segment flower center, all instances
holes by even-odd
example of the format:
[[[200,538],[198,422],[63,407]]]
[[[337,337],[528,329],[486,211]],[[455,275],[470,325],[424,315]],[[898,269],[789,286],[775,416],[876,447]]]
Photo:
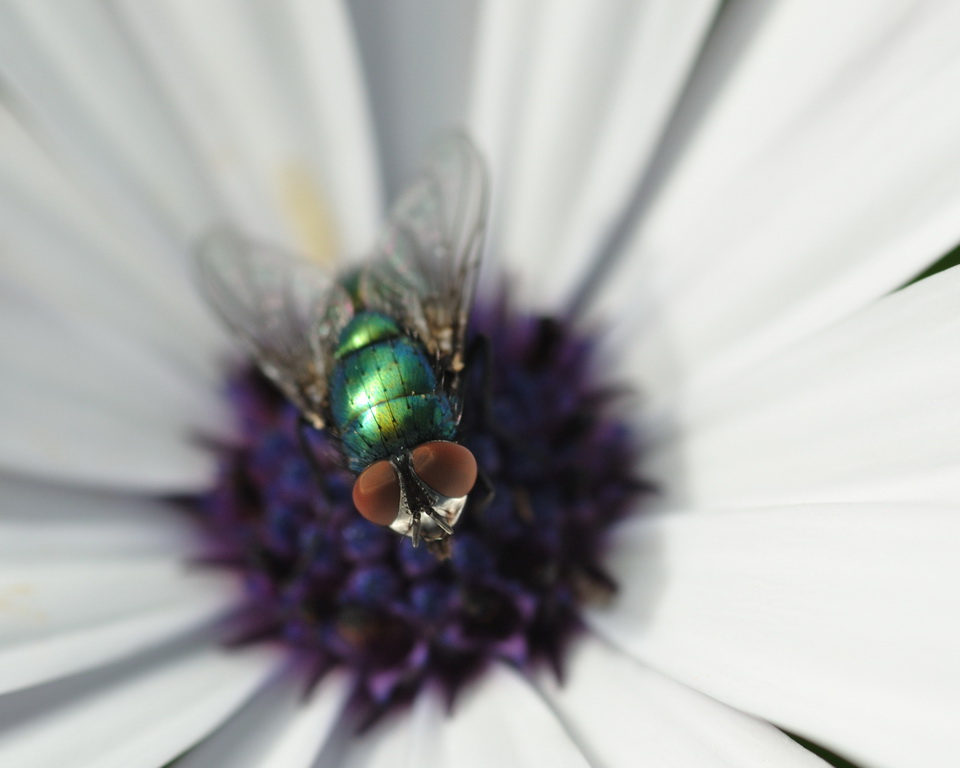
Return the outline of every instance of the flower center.
[[[429,550],[359,517],[350,499],[354,477],[344,469],[332,440],[317,432],[310,439],[321,475],[315,476],[297,438],[298,412],[261,375],[245,370],[233,380],[230,391],[242,432],[239,444],[224,452],[219,484],[201,503],[202,520],[209,535],[211,559],[238,569],[246,580],[246,604],[238,640],[275,637],[312,659],[316,673],[337,666],[354,670],[357,702],[374,715],[410,698],[427,681],[441,682],[451,695],[493,660],[504,659],[522,668],[544,661],[561,674],[564,646],[580,626],[579,607],[586,601],[602,597],[614,588],[601,563],[612,525],[631,511],[646,485],[637,477],[638,453],[629,428],[610,413],[618,391],[597,381],[592,368],[593,342],[560,320],[517,314],[501,303],[476,308],[472,329],[488,336],[493,354],[489,373],[480,362],[468,372],[459,440],[476,455],[481,475],[453,535],[449,559],[439,561]]]

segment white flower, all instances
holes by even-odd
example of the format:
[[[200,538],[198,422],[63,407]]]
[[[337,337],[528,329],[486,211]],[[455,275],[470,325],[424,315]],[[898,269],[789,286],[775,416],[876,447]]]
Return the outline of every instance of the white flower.
[[[364,5],[362,3],[109,2],[0,4],[0,273],[4,295],[0,356],[0,765],[159,767],[200,743],[179,766],[284,766],[338,765],[787,766],[819,763],[771,723],[872,766],[952,766],[960,762],[957,582],[960,535],[960,273],[953,269],[891,294],[960,241],[960,7],[956,3],[873,0],[760,3],[658,0],[607,2]],[[646,395],[641,421],[654,441],[649,469],[664,485],[660,514],[624,525],[611,565],[622,588],[612,605],[587,613],[594,636],[575,649],[565,685],[498,667],[468,691],[453,717],[428,693],[409,712],[359,736],[337,724],[347,683],[334,674],[305,703],[274,648],[226,652],[209,627],[236,603],[238,587],[229,575],[188,567],[194,532],[162,495],[196,492],[209,485],[214,458],[195,435],[223,433],[230,419],[219,399],[218,363],[228,344],[195,295],[188,266],[193,242],[213,222],[225,218],[298,250],[365,252],[382,218],[381,180],[394,192],[436,130],[465,121],[491,160],[496,195],[493,249],[532,305],[562,307],[614,244],[615,254],[587,309],[612,325],[611,360]]]

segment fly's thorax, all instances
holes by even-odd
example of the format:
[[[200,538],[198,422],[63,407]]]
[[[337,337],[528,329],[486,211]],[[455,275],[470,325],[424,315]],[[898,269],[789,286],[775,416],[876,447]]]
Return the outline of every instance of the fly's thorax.
[[[403,333],[396,321],[386,315],[376,312],[360,312],[352,318],[340,333],[337,346],[334,353],[335,359],[339,360],[352,353],[372,344],[400,337]]]
[[[354,317],[341,333],[335,355],[335,363],[330,380],[330,408],[333,425],[340,437],[342,448],[351,468],[357,472],[376,461],[385,459],[413,446],[430,441],[452,439],[456,432],[455,410],[448,396],[442,392],[426,349],[419,341],[404,334],[394,320],[380,313],[362,312]]]

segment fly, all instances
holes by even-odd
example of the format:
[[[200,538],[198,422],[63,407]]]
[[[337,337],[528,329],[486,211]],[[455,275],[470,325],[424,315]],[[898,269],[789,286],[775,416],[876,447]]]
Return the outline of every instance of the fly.
[[[200,287],[217,314],[248,349],[259,366],[299,409],[305,424],[327,431],[335,440],[347,466],[356,476],[353,492],[354,505],[365,518],[411,538],[415,547],[423,539],[442,557],[477,476],[477,464],[471,452],[457,441],[461,414],[466,335],[486,229],[487,187],[484,165],[470,139],[457,133],[438,145],[422,173],[402,192],[392,209],[370,260],[361,269],[338,275],[317,265],[247,239],[229,230],[219,230],[205,238],[198,255]]]

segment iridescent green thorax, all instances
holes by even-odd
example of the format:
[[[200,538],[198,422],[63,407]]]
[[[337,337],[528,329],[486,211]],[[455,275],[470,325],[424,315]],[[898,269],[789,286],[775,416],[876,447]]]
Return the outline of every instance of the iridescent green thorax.
[[[383,314],[371,312],[363,312],[354,317],[341,332],[338,345],[334,353],[335,359],[340,360],[346,356],[376,342],[387,341],[401,336],[401,330],[395,321]]]
[[[453,407],[447,395],[439,391],[435,374],[423,345],[403,333],[394,320],[380,313],[360,311],[342,330],[334,356],[336,360],[330,383],[330,403],[333,425],[340,435],[343,450],[353,471],[358,472],[370,464],[427,441],[453,439],[456,431]]]

